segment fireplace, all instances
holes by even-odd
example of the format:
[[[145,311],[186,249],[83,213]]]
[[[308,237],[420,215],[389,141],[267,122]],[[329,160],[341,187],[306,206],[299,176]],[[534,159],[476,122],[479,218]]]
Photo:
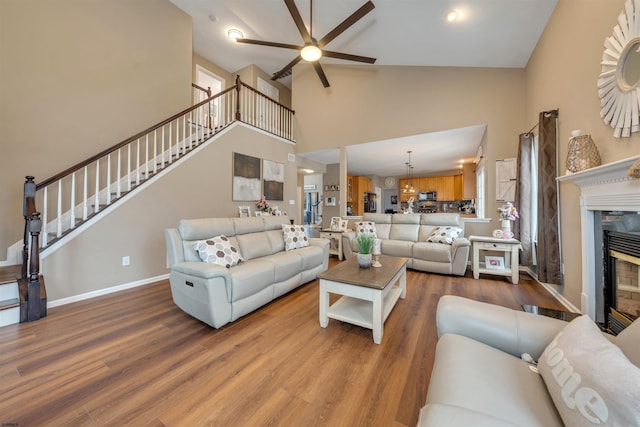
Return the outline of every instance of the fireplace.
[[[620,332],[640,315],[640,299],[639,272],[638,267],[640,263],[640,234],[625,232],[605,230],[603,235],[604,277],[604,314],[606,318],[606,327],[616,334]],[[628,213],[623,215],[623,219],[633,218],[629,222],[638,223],[640,216],[636,213]]]
[[[609,313],[605,314],[604,287],[611,288],[608,284],[604,285],[604,231],[629,232],[628,228],[622,229],[616,229],[622,222],[612,223],[612,216],[616,216],[635,215],[640,211],[640,179],[633,179],[627,176],[628,170],[640,157],[636,156],[630,158],[614,162],[575,173],[566,175],[558,178],[559,182],[572,182],[580,187],[581,232],[582,262],[581,275],[582,279],[581,302],[581,312],[588,315],[599,323],[607,324]],[[624,295],[624,288],[618,291],[617,296]]]

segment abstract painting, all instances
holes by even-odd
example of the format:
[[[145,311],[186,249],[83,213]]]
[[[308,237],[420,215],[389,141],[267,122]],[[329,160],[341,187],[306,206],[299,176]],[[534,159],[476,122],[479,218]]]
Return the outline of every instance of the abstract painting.
[[[261,159],[254,157],[238,153],[233,153],[233,201],[254,201],[259,199],[261,195],[260,191],[261,177]]]
[[[280,201],[283,200],[284,178],[284,170],[285,172],[284,164],[264,159],[263,162],[263,193],[267,200],[276,200]]]

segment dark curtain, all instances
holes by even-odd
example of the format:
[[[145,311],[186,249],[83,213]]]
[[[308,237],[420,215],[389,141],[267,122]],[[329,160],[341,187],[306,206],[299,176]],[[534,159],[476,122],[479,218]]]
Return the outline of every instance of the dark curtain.
[[[520,264],[528,266],[533,265],[533,250],[532,221],[533,223],[531,198],[532,200],[531,182],[532,172],[531,168],[534,134],[530,132],[519,135],[519,146],[517,160],[517,173],[515,203],[520,215],[519,220],[514,222],[514,233],[517,239],[520,240],[522,247],[522,253],[520,257]]]
[[[537,270],[538,280],[545,283],[562,285],[558,222],[559,207],[557,197],[557,132],[558,110],[553,111],[541,112],[539,116],[538,169],[538,203]]]

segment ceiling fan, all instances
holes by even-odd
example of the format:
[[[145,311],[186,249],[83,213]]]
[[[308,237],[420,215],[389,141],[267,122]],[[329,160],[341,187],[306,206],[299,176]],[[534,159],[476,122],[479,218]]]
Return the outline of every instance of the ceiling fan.
[[[294,0],[284,0],[287,7],[301,35],[304,42],[303,46],[243,38],[237,38],[236,42],[291,49],[300,51],[298,55],[289,63],[271,76],[273,81],[290,74],[292,67],[303,59],[311,62],[325,89],[330,86],[326,76],[319,61],[322,56],[371,64],[375,63],[376,58],[362,56],[330,51],[322,48],[329,43],[375,8],[374,4],[370,1],[367,2],[318,41],[312,35],[312,20],[313,0],[310,0],[311,11],[310,16],[309,32],[304,23]]]

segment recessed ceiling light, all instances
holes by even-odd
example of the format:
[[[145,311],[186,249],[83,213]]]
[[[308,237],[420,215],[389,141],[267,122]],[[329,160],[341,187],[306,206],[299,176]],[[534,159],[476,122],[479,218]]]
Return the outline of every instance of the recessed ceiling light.
[[[242,38],[244,37],[243,33],[239,30],[234,28],[232,28],[228,30],[227,34],[229,39],[235,43],[238,38]]]
[[[460,19],[461,15],[459,11],[454,9],[449,11],[445,14],[445,18],[447,22],[454,22]]]

